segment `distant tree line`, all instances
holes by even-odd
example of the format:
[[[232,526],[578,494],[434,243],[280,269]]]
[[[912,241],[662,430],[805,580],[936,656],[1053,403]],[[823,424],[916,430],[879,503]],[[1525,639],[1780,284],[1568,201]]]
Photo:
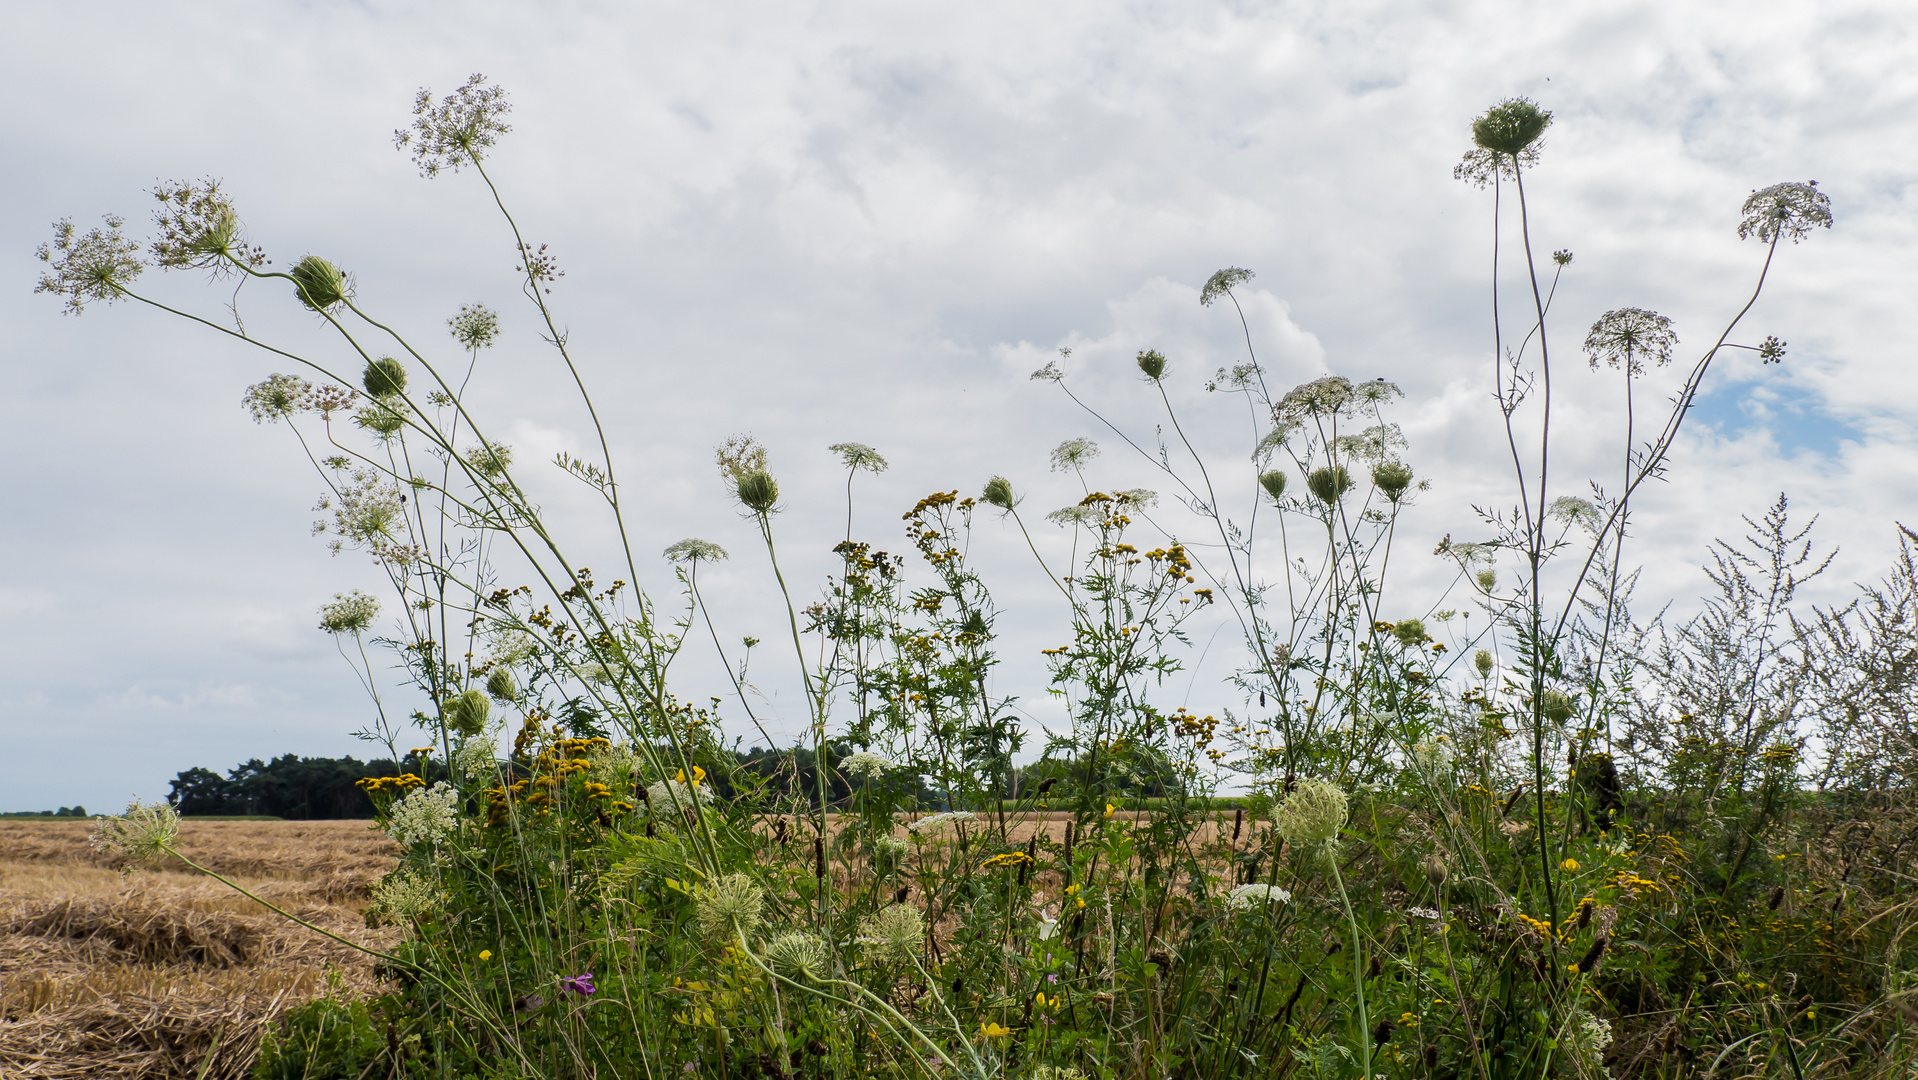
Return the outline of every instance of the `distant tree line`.
[[[350,756],[340,758],[308,757],[286,754],[265,762],[254,758],[234,768],[224,777],[210,769],[195,767],[179,773],[172,782],[168,800],[181,815],[263,815],[295,820],[373,818],[374,806],[356,783],[362,779],[418,771],[417,757],[402,763],[383,758],[364,762]],[[443,764],[428,761],[428,782],[446,777]]]
[[[294,820],[373,818],[375,808],[357,781],[420,772],[421,758],[410,756],[404,760],[309,757],[287,754],[265,761],[255,758],[231,769],[225,776],[204,767],[189,768],[171,780],[168,802],[182,815],[219,816],[271,816]],[[743,753],[721,750],[703,758],[716,767],[708,770],[707,781],[722,800],[737,797],[745,787],[786,796],[816,807],[819,788],[815,754],[809,747],[773,750],[755,747]],[[1036,794],[1058,798],[1066,797],[1084,776],[1085,768],[1078,760],[1048,758],[1021,768],[1005,762],[992,784],[1002,799]],[[941,791],[921,777],[894,774],[870,783],[891,789],[899,808],[948,809]],[[1144,796],[1177,795],[1181,788],[1170,767],[1137,769],[1117,780],[1117,789]],[[849,802],[856,780],[844,774],[838,763],[852,752],[850,746],[827,744],[827,797],[833,807]],[[430,783],[447,778],[444,763],[428,759],[424,778]],[[63,808],[55,816],[87,816],[83,807]]]

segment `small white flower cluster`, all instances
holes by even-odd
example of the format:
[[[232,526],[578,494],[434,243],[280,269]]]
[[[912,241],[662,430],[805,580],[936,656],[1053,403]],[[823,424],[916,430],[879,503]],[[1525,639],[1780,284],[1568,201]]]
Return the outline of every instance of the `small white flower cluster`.
[[[840,768],[847,774],[871,778],[894,767],[892,760],[884,755],[868,751],[862,751],[848,756],[840,760]]]
[[[1418,742],[1413,746],[1411,755],[1413,763],[1418,772],[1428,780],[1434,780],[1447,773],[1454,761],[1452,748],[1443,736],[1439,736],[1432,740]]]
[[[711,794],[704,786],[673,780],[662,780],[647,787],[648,804],[652,815],[655,819],[669,821],[695,809]]]
[[[378,615],[380,610],[379,600],[356,589],[345,593],[336,593],[333,600],[320,608],[320,629],[336,635],[350,633],[356,635],[366,630]]]
[[[1285,889],[1265,884],[1255,883],[1236,886],[1226,894],[1225,901],[1227,908],[1234,911],[1246,911],[1264,908],[1269,903],[1285,903],[1291,900],[1291,893]]]
[[[1441,917],[1439,912],[1433,909],[1418,907],[1407,908],[1407,914],[1413,918],[1422,919],[1436,923]]]
[[[496,748],[491,739],[482,737],[467,740],[453,752],[453,763],[457,772],[462,776],[475,778],[490,775],[497,764],[495,752]]]
[[[954,823],[973,820],[976,816],[972,811],[956,811],[935,814],[908,825],[908,830],[915,835],[931,835]]]
[[[385,830],[388,835],[408,848],[419,843],[436,844],[452,834],[458,823],[457,802],[460,794],[443,780],[428,789],[414,792],[393,807]]]
[[[432,880],[408,868],[391,874],[371,889],[375,906],[388,917],[397,922],[407,922],[420,913],[432,910],[438,906],[442,897]]]

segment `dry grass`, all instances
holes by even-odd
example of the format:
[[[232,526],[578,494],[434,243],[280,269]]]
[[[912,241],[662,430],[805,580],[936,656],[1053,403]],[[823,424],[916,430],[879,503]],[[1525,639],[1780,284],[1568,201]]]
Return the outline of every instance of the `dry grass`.
[[[250,899],[178,865],[131,873],[87,846],[88,823],[77,822],[0,822],[0,1076],[24,1078],[236,1078],[246,1075],[257,1052],[262,1025],[291,1005],[312,999],[333,983],[347,993],[364,993],[374,986],[370,957],[286,921]],[[287,911],[353,941],[376,948],[388,943],[393,932],[368,930],[361,909],[367,889],[394,862],[398,848],[363,822],[187,822],[181,832],[181,850]]]

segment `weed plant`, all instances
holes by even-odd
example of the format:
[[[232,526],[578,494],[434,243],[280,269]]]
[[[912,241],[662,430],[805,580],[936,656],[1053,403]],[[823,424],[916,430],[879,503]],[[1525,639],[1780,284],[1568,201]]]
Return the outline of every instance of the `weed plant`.
[[[157,237],[143,250],[114,216],[90,232],[59,223],[41,287],[81,309],[131,299],[298,366],[246,392],[255,419],[291,428],[328,487],[316,533],[370,556],[390,579],[397,615],[378,637],[379,601],[343,593],[320,614],[370,692],[369,737],[395,756],[409,726],[426,732],[446,780],[421,770],[365,783],[404,860],[376,889],[368,917],[405,928],[406,941],[380,958],[388,990],[369,1003],[326,999],[295,1013],[261,1057],[263,1075],[489,1077],[1453,1078],[1913,1075],[1910,862],[1912,557],[1853,605],[1800,618],[1793,591],[1824,566],[1779,501],[1743,544],[1719,546],[1705,613],[1678,626],[1633,621],[1627,541],[1634,495],[1665,471],[1687,413],[1725,348],[1783,360],[1783,342],[1734,343],[1781,250],[1832,222],[1816,185],[1784,182],[1752,193],[1737,229],[1760,247],[1752,288],[1650,423],[1637,383],[1675,355],[1671,321],[1638,307],[1603,313],[1582,340],[1583,359],[1618,380],[1629,407],[1616,480],[1571,489],[1553,468],[1553,410],[1568,364],[1550,307],[1572,253],[1537,256],[1525,184],[1552,116],[1526,99],[1502,101],[1476,120],[1457,177],[1489,192],[1495,385],[1515,495],[1477,512],[1485,540],[1440,544],[1451,585],[1415,607],[1392,586],[1399,517],[1425,490],[1394,417],[1398,387],[1331,376],[1275,389],[1238,303],[1250,270],[1220,270],[1199,299],[1246,329],[1246,360],[1207,379],[1224,418],[1183,415],[1166,387],[1187,374],[1157,350],[1139,353],[1140,413],[1109,417],[1083,405],[1068,351],[1033,375],[1101,424],[1198,529],[1176,526],[1153,489],[1094,489],[1092,440],[1063,442],[1051,464],[1083,487],[1076,503],[1030,521],[1010,480],[930,494],[905,510],[902,554],[852,535],[858,478],[888,465],[874,448],[842,442],[848,521],[836,575],[805,601],[780,569],[780,491],[766,447],[742,435],[717,448],[716,466],[757,533],[807,698],[804,745],[741,755],[723,732],[758,725],[745,671],[702,601],[700,571],[729,553],[699,538],[666,549],[682,590],[677,606],[643,593],[625,485],[553,304],[559,265],[526,237],[485,165],[508,126],[506,95],[477,76],[443,99],[422,91],[398,142],[428,178],[468,172],[494,196],[533,321],[585,408],[599,456],[552,463],[596,495],[621,546],[611,581],[584,567],[521,486],[522,465],[466,401],[501,318],[474,304],[446,321],[454,348],[408,336],[320,255],[276,269],[215,181],[161,185]],[[1023,765],[1028,735],[996,677],[1000,605],[972,564],[972,526],[983,513],[1012,523],[1070,614],[1043,663],[1068,721]],[[258,339],[240,319],[199,316],[139,289],[147,265],[279,289],[336,334],[336,348],[308,355]],[[1203,716],[1165,703],[1196,619],[1236,624],[1251,660],[1221,688],[1237,708]],[[134,806],[100,840],[138,854],[179,857],[169,809]],[[711,644],[731,683],[683,694],[667,676],[676,656]],[[1208,461],[1187,432],[1242,422],[1245,456]],[[399,658],[408,689],[381,690],[367,644]],[[1049,565],[1030,530],[1067,529],[1071,562]]]

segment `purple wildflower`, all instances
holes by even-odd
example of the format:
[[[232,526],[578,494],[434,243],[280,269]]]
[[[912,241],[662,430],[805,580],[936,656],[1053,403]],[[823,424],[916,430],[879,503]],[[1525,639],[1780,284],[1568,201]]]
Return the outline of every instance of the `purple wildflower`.
[[[562,990],[589,997],[597,991],[593,981],[594,975],[590,972],[579,975],[562,978],[560,984]]]

